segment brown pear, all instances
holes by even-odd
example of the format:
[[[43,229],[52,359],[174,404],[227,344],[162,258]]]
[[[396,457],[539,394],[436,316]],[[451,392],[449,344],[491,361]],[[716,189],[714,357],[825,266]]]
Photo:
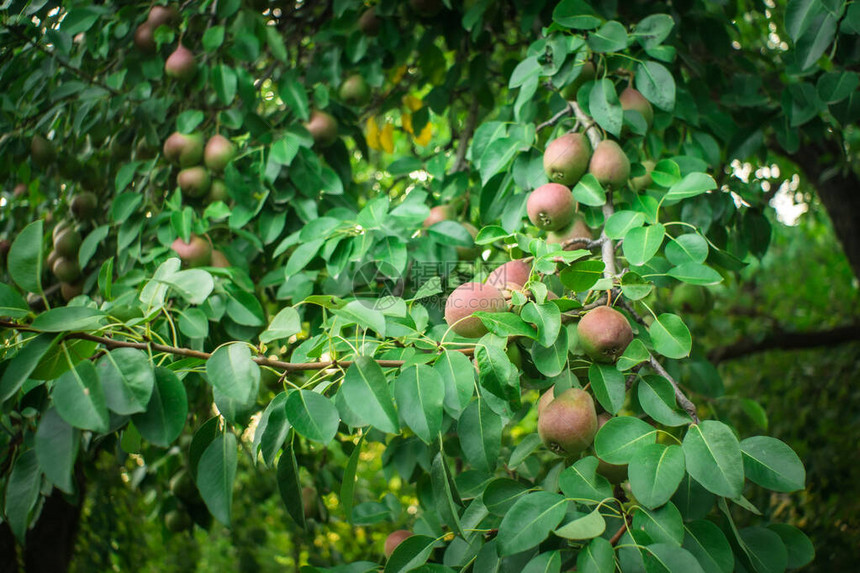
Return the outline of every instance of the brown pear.
[[[326,112],[318,110],[314,110],[309,119],[305,124],[305,128],[310,132],[315,144],[324,147],[330,145],[337,140],[338,132],[338,125],[336,119],[330,114]]]
[[[543,157],[543,163],[544,169],[550,181],[556,183],[570,187],[574,186],[587,171],[592,151],[591,146],[586,136],[581,133],[568,133],[554,140],[546,147]]]
[[[652,127],[654,113],[650,102],[637,90],[631,87],[627,87],[619,96],[619,101],[623,110],[628,110],[635,111],[641,114],[645,121],[648,128]]]
[[[487,333],[487,329],[479,318],[472,316],[474,312],[479,311],[492,313],[507,311],[508,303],[499,289],[489,284],[471,282],[462,284],[453,291],[446,301],[445,312],[445,320],[455,333],[466,338],[479,338]]]
[[[180,43],[172,54],[166,59],[164,71],[167,76],[183,82],[192,79],[196,73],[197,67],[193,53]]]
[[[341,99],[348,104],[361,106],[367,103],[370,98],[370,88],[362,75],[354,74],[345,79],[341,85],[338,92]]]
[[[223,180],[217,179],[212,179],[209,191],[203,201],[207,204],[213,203],[217,201],[221,201],[227,203],[231,199],[226,185]]]
[[[31,157],[35,165],[41,168],[49,167],[53,163],[56,156],[56,152],[53,144],[49,141],[40,135],[35,135],[31,142]]]
[[[200,133],[183,134],[179,132],[174,132],[165,141],[163,148],[163,152],[166,159],[173,164],[182,167],[188,167],[196,165],[203,159],[204,151],[204,146],[203,137]]]
[[[213,250],[212,252],[210,266],[218,268],[227,268],[231,267],[231,265],[225,254],[219,250]]]
[[[69,205],[72,216],[81,221],[89,220],[93,218],[96,212],[98,205],[98,199],[94,193],[88,191],[84,191],[73,196]]]
[[[186,243],[182,238],[178,238],[172,243],[171,248],[187,266],[194,267],[205,266],[209,264],[211,260],[212,250],[210,243],[204,238],[191,233],[190,241]]]
[[[622,313],[608,306],[600,306],[591,310],[582,317],[577,326],[580,344],[587,355],[597,362],[611,363],[621,356],[633,338],[633,333],[629,323]]]
[[[207,141],[204,151],[204,163],[210,169],[217,172],[222,172],[226,166],[234,157],[236,152],[235,147],[231,141],[220,134],[216,134]]]
[[[630,161],[619,145],[614,140],[603,140],[596,147],[590,161],[589,172],[605,187],[616,189],[623,187],[627,183],[630,173]]]
[[[435,206],[430,209],[430,213],[423,223],[423,227],[427,228],[439,222],[452,219],[454,216],[454,210],[448,205],[438,205],[440,206]]]
[[[538,432],[543,442],[550,450],[559,455],[564,456],[576,455],[592,445],[597,429],[597,416],[593,399],[588,393],[581,389],[575,388],[570,388],[557,396],[543,408],[538,417]]]
[[[52,267],[52,272],[59,281],[70,283],[76,281],[81,275],[81,271],[76,258],[58,257]]]
[[[154,27],[148,22],[144,22],[137,27],[135,31],[133,40],[136,47],[142,52],[149,54],[155,53],[157,46],[154,37]]]
[[[71,227],[66,227],[57,234],[53,241],[54,250],[58,253],[59,256],[70,258],[76,258],[82,241],[82,237],[78,231]]]
[[[631,189],[637,192],[645,191],[653,182],[651,174],[655,166],[654,160],[643,160],[642,164],[646,171],[644,175],[630,178],[630,185]]]
[[[379,35],[381,27],[381,20],[376,16],[375,7],[371,7],[363,12],[359,18],[358,23],[359,29],[367,36],[374,37]]]
[[[563,228],[571,222],[576,212],[576,205],[571,190],[566,186],[556,183],[547,183],[532,191],[527,200],[527,211],[529,219],[535,226],[546,231],[555,231]]]
[[[177,176],[177,182],[184,196],[191,198],[198,198],[206,195],[209,191],[211,184],[211,179],[208,170],[201,166],[185,168],[179,172]]]
[[[531,265],[519,259],[502,264],[489,274],[485,282],[501,290],[521,290],[529,280],[531,273]]]
[[[80,280],[72,283],[64,282],[60,283],[61,294],[64,300],[67,302],[79,295],[83,293],[83,284]]]
[[[384,543],[384,551],[386,558],[389,558],[394,551],[404,540],[413,535],[413,533],[407,530],[396,530],[388,535]]]
[[[177,22],[179,18],[179,14],[175,7],[169,6],[153,5],[150,11],[146,22],[152,26],[153,30],[162,25],[171,25]]]

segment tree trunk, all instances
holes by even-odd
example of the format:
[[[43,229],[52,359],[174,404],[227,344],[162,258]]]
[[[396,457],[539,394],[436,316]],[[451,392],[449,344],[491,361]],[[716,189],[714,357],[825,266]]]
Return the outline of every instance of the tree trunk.
[[[789,156],[801,169],[815,187],[819,198],[825,207],[831,220],[837,237],[856,277],[860,280],[860,179],[849,167],[838,169],[839,165],[846,166],[850,164],[839,147],[834,141],[805,144],[798,152]]]
[[[83,498],[83,480],[78,479],[80,505],[73,505],[67,502],[62,493],[56,488],[46,500],[37,523],[27,534],[24,556],[25,570],[28,572],[63,573],[69,570],[79,527]]]
[[[17,557],[17,548],[15,538],[7,522],[3,522],[0,526],[0,573],[16,573],[19,571]]]

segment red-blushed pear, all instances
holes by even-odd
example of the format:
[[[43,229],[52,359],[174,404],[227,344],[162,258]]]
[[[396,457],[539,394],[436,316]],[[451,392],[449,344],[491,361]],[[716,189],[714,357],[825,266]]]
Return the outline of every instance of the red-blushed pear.
[[[203,159],[204,147],[203,135],[198,133],[184,134],[177,132],[173,132],[165,141],[163,148],[164,157],[171,163],[183,167],[188,167],[196,165]]]
[[[92,219],[96,212],[98,205],[98,199],[94,193],[88,191],[84,191],[73,196],[69,204],[70,210],[73,216],[77,219],[83,221]]]
[[[617,465],[608,463],[598,457],[597,473],[607,478],[612,484],[619,484],[627,479],[628,475],[628,464]],[[605,412],[598,415],[598,431],[613,417],[609,414]]]
[[[618,144],[612,140],[603,140],[596,147],[590,161],[589,172],[605,187],[616,189],[623,187],[627,183],[631,168],[629,159]]]
[[[541,413],[546,407],[546,406],[554,400],[555,385],[553,385],[544,392],[540,397],[536,405],[538,413],[539,417]]]
[[[577,216],[571,224],[564,228],[557,231],[548,232],[546,242],[552,244],[562,244],[576,239],[585,240],[593,240],[593,232],[581,216]]]
[[[141,52],[149,54],[155,53],[157,46],[154,37],[154,29],[150,22],[144,22],[136,28],[133,39],[135,45]]]
[[[48,168],[54,161],[56,154],[54,146],[51,142],[40,135],[34,135],[31,142],[31,157],[34,164],[41,168]]]
[[[564,456],[576,455],[588,448],[593,442],[597,429],[597,416],[593,399],[588,393],[581,389],[575,388],[570,388],[559,394],[540,411],[538,418],[538,432],[544,444],[557,455]]]
[[[180,43],[174,51],[166,60],[164,69],[166,75],[179,81],[188,81],[196,75],[197,67],[193,53]]]
[[[650,102],[637,90],[631,87],[627,87],[619,96],[619,101],[623,110],[630,110],[639,112],[644,119],[649,129],[652,126],[654,113]]]
[[[222,251],[216,249],[212,251],[210,266],[218,268],[228,268],[232,266],[226,256]]]
[[[311,114],[309,120],[305,123],[305,127],[311,135],[315,144],[324,147],[330,145],[337,140],[338,130],[338,125],[336,119],[330,114],[326,112],[318,110],[314,110]]]
[[[370,88],[365,79],[361,75],[354,74],[345,79],[342,83],[338,92],[341,99],[345,102],[352,105],[364,105],[369,101],[371,93]]]
[[[580,344],[587,355],[597,362],[612,363],[622,354],[633,339],[633,333],[629,323],[622,313],[608,306],[600,306],[591,310],[582,317],[577,326]]]
[[[501,290],[521,290],[529,280],[531,272],[531,265],[519,259],[505,263],[493,270],[484,282]]]
[[[556,183],[570,187],[574,186],[587,171],[592,151],[591,146],[586,136],[581,133],[567,133],[549,143],[546,148],[543,157],[543,163],[544,169],[550,181]]]
[[[547,183],[531,192],[527,200],[527,212],[530,221],[540,229],[547,231],[553,231],[566,227],[572,220],[576,211],[576,205],[571,190],[566,186],[556,183]]]
[[[404,540],[413,535],[413,533],[407,530],[396,530],[389,534],[385,540],[384,545],[384,551],[386,558],[389,558],[394,551]]]
[[[177,176],[177,182],[184,196],[191,198],[198,198],[206,195],[209,191],[211,184],[211,179],[208,170],[201,166],[185,168],[179,172]]]
[[[153,30],[162,25],[170,25],[176,23],[179,18],[179,13],[175,7],[171,6],[154,5],[150,10],[146,22],[152,26]]]
[[[81,270],[77,261],[77,257],[72,258],[58,257],[54,263],[51,269],[55,277],[60,281],[70,283],[76,281],[81,275]]]
[[[453,291],[446,301],[445,310],[445,320],[455,333],[466,338],[479,338],[487,333],[487,329],[479,318],[472,316],[474,312],[479,311],[491,313],[508,311],[508,304],[502,292],[494,286],[482,283],[471,282],[462,284]]]
[[[376,16],[375,7],[371,7],[363,12],[359,18],[358,23],[359,29],[367,36],[374,37],[379,35],[381,27],[381,20]]]
[[[220,134],[216,134],[207,141],[204,151],[204,164],[210,169],[217,172],[222,172],[226,166],[234,157],[236,152],[235,147],[231,141]]]
[[[187,266],[192,267],[206,266],[210,264],[212,253],[212,249],[210,244],[206,239],[195,234],[191,234],[189,238],[190,242],[185,242],[181,237],[176,239],[172,244],[171,248]]]
[[[428,216],[423,223],[423,227],[427,228],[435,224],[445,220],[451,220],[454,216],[454,210],[448,205],[439,205],[431,208]]]

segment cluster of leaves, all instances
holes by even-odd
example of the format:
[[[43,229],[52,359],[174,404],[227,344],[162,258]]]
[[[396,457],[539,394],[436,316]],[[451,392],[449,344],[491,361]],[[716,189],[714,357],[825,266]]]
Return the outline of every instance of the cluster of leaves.
[[[768,249],[769,227],[760,210],[740,207],[722,182],[726,137],[723,112],[677,63],[675,19],[662,13],[621,22],[581,1],[476,3],[430,16],[389,0],[373,7],[382,29],[376,38],[355,27],[365,6],[345,0],[327,6],[310,2],[291,9],[226,2],[184,4],[178,35],[199,57],[198,73],[190,83],[173,83],[163,75],[164,59],[177,37],[163,26],[154,35],[160,51],[153,55],[136,52],[131,37],[146,15],[139,5],[29,4],[4,16],[4,108],[11,137],[1,142],[3,182],[27,186],[23,196],[6,198],[3,229],[12,242],[0,295],[4,342],[1,380],[4,518],[22,542],[53,486],[70,495],[80,490],[73,469],[105,451],[136,455],[152,472],[182,444],[180,467],[193,478],[194,492],[171,491],[167,504],[187,512],[199,526],[232,522],[234,480],[243,450],[274,471],[286,509],[300,528],[314,520],[383,527],[393,514],[388,498],[356,499],[354,485],[362,448],[383,444],[383,470],[416,485],[420,518],[385,567],[405,571],[430,562],[440,569],[519,567],[531,569],[630,570],[782,570],[812,559],[804,534],[785,524],[736,529],[729,504],[757,513],[743,494],[753,484],[784,493],[804,488],[804,467],[787,445],[767,436],[740,437],[721,420],[698,421],[698,414],[660,362],[688,357],[693,341],[681,315],[657,306],[656,289],[716,284]],[[651,173],[647,190],[605,189],[589,174],[571,190],[589,226],[602,229],[601,247],[621,241],[621,249],[561,250],[522,222],[528,193],[545,182],[541,149],[554,136],[575,128],[619,139],[637,177]],[[475,343],[454,338],[442,320],[437,296],[462,279],[483,278],[483,265],[459,260],[457,248],[476,246],[482,246],[481,264],[530,256],[533,280],[512,296],[510,312],[480,316],[490,332]],[[578,460],[561,460],[542,447],[534,429],[534,389],[587,386],[612,419],[600,430],[590,453]],[[183,197],[166,162],[155,151],[172,131],[226,132],[241,150],[223,174],[230,198],[208,204]],[[65,217],[70,198],[79,188],[95,191],[102,202],[96,219],[76,224],[87,235],[78,254],[85,293],[62,307],[42,278],[50,221]],[[576,317],[608,298],[626,312],[636,331],[636,339],[614,365],[591,363],[577,346]],[[227,254],[231,267],[184,269],[169,250],[174,238],[204,235]],[[419,231],[432,201],[452,205],[482,227],[475,240],[454,220]],[[345,74],[361,73],[376,93],[366,109],[351,107],[334,95]],[[313,109],[325,109],[339,121],[341,138],[322,149],[304,126]],[[363,121],[397,111],[409,136],[383,145],[384,130],[362,134]],[[319,491],[337,490],[341,511],[323,516],[308,513],[302,492],[312,484]],[[627,80],[656,108],[653,127],[618,102]],[[59,152],[54,162],[40,165],[25,155],[31,137],[42,132]],[[597,471],[598,461],[629,465],[628,487],[615,489]],[[568,102],[560,90],[576,82],[586,60],[599,70]],[[707,402],[712,388],[691,376],[680,384]]]

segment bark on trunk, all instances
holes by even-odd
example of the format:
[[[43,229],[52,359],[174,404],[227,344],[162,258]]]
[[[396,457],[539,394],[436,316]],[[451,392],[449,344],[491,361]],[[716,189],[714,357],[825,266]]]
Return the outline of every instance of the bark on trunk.
[[[35,527],[28,532],[24,552],[25,572],[34,572],[63,573],[69,570],[80,523],[81,507],[84,498],[82,480],[79,480],[79,505],[73,505],[67,502],[61,492],[55,489],[47,499]]]
[[[841,170],[833,166],[850,164],[844,157],[843,153],[836,143],[829,141],[804,145],[797,153],[790,156],[814,185],[821,201],[824,205],[833,224],[836,235],[856,277],[860,280],[860,179],[851,169]]]
[[[19,571],[17,559],[17,548],[15,538],[7,522],[3,522],[0,526],[0,573],[16,573]]]

